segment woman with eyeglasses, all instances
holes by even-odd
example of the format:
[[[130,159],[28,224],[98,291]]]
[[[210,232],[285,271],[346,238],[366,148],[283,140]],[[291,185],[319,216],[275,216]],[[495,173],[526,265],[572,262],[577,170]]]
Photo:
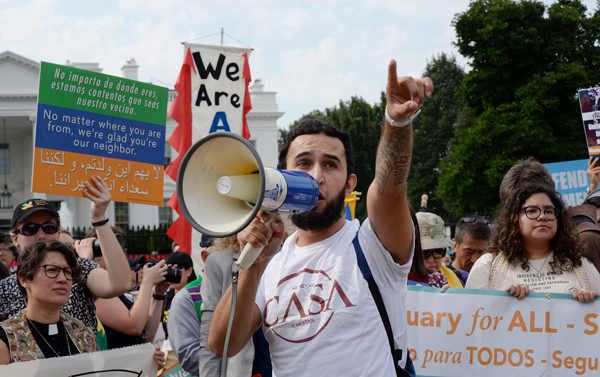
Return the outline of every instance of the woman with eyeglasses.
[[[94,352],[98,350],[94,332],[80,320],[61,311],[61,307],[68,301],[73,284],[79,282],[81,277],[81,268],[78,264],[76,254],[60,241],[55,240],[33,242],[24,249],[20,257],[17,271],[18,287],[27,302],[27,307],[8,320],[0,323],[0,364],[5,365],[11,363]],[[154,360],[160,368],[164,363],[164,354],[159,351],[154,351]]]
[[[27,308],[0,324],[0,364],[4,364],[71,355],[97,351],[94,333],[83,322],[60,311],[60,308],[68,301],[73,283],[80,279],[80,271],[75,254],[58,240],[36,242],[29,245],[22,252],[17,271],[19,289],[27,301]]]
[[[583,256],[583,249],[573,230],[573,223],[567,214],[561,199],[555,191],[541,186],[528,186],[516,192],[500,212],[493,241],[489,253],[479,258],[472,268],[466,287],[474,289],[505,290],[518,299],[526,297],[531,291],[564,293],[572,293],[573,297],[581,302],[592,302],[600,290],[600,275],[593,265]]]

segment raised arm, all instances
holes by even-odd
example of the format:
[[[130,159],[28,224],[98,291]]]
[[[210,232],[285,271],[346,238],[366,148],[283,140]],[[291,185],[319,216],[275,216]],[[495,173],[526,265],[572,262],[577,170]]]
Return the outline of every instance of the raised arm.
[[[97,237],[99,241],[106,266],[106,270],[99,268],[94,269],[90,274],[87,281],[88,288],[93,295],[102,298],[109,298],[116,297],[127,292],[130,287],[130,269],[125,254],[117,240],[109,224],[108,223],[96,227]],[[92,222],[98,222],[104,220],[106,209],[111,200],[110,192],[105,182],[99,176],[90,178],[97,188],[94,188],[89,182],[85,182],[86,188],[83,193],[91,202],[91,218]]]
[[[407,193],[407,180],[411,162],[412,144],[412,123],[402,127],[392,127],[384,116],[382,133],[377,153],[375,177],[369,189],[367,196],[367,207],[371,226],[384,246],[391,254],[395,262],[403,265],[409,262],[413,230],[408,208]],[[422,106],[425,96],[430,97],[433,90],[433,84],[429,78],[415,79],[411,77],[397,77],[395,59],[388,65],[388,81],[386,89],[387,99],[387,112],[394,121],[400,122],[409,118]]]

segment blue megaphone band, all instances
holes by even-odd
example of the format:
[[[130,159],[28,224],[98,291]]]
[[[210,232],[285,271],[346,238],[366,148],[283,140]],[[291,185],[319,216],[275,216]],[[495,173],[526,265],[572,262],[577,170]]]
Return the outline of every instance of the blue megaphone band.
[[[289,212],[295,214],[300,214],[308,212],[315,207],[319,198],[319,190],[318,185],[315,179],[307,173],[287,170],[278,170],[285,180],[286,181],[287,191],[286,197],[282,204],[275,212]],[[269,191],[265,190],[265,197],[270,194]]]

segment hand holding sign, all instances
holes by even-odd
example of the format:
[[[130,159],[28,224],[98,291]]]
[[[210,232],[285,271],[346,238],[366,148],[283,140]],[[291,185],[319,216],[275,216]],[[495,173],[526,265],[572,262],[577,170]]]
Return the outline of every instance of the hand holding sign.
[[[598,296],[598,293],[592,290],[587,291],[585,290],[581,290],[573,289],[571,292],[573,296],[573,298],[577,300],[582,303],[586,303],[594,301],[596,296]]]
[[[590,181],[589,192],[597,189],[600,183],[600,166],[599,162],[600,158],[593,156],[589,158],[588,164],[588,168],[586,172]]]
[[[105,215],[106,209],[112,198],[107,185],[99,176],[94,177],[90,177],[96,188],[88,182],[84,182],[86,188],[83,192],[84,196],[92,201],[90,213],[92,221],[96,222],[104,220],[106,216]]]
[[[524,285],[518,284],[512,284],[505,289],[505,291],[509,292],[512,296],[520,300],[526,297],[531,291],[527,285],[523,284]]]

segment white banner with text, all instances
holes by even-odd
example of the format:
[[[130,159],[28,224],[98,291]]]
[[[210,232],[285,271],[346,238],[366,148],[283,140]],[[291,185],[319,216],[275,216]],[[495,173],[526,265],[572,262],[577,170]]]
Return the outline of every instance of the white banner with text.
[[[12,364],[0,367],[0,376],[28,376],[93,377],[155,377],[157,373],[157,365],[154,359],[154,348],[151,343],[131,347],[100,352],[91,353]]]
[[[408,344],[417,375],[422,377],[481,376],[491,377],[520,376],[600,376],[598,347],[600,340],[598,330],[600,301],[584,304],[574,300],[570,294],[550,293],[531,293],[524,300],[517,300],[504,291],[450,289],[442,294],[439,289],[426,287],[410,286],[406,300],[407,308]]]

